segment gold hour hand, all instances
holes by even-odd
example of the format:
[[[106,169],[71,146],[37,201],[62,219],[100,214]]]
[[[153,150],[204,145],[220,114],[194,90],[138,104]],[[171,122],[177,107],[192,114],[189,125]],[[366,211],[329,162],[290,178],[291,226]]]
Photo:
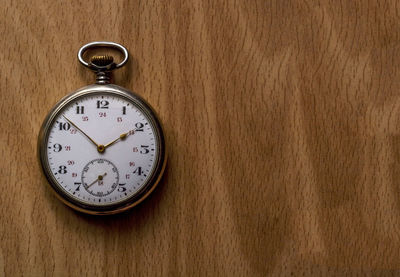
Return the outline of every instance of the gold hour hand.
[[[96,145],[98,152],[100,152],[100,153],[104,152],[105,148],[105,146],[100,144],[100,145],[98,144],[89,136],[81,129],[74,123],[64,115],[62,115],[64,118],[66,120],[77,129],[84,135],[94,144]]]
[[[124,140],[127,136],[132,134],[135,132],[132,130],[126,133],[122,133],[119,137],[105,145],[104,144],[104,148],[106,148],[120,140]]]

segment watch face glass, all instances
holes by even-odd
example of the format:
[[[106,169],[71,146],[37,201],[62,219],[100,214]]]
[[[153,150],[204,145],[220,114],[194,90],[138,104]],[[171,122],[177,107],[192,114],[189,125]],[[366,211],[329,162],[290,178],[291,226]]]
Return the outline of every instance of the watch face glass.
[[[71,100],[60,109],[54,117],[47,131],[45,157],[53,182],[64,194],[78,202],[93,206],[104,206],[123,202],[138,193],[147,184],[155,169],[159,150],[157,131],[153,122],[141,106],[131,99],[118,94],[103,92],[97,92],[83,95]]]

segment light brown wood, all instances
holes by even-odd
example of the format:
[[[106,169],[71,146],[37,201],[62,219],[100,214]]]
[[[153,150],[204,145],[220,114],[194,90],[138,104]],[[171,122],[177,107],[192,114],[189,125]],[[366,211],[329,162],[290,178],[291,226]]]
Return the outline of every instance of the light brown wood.
[[[0,151],[2,158],[0,170],[0,276],[288,276],[399,275],[400,264],[400,7],[397,1],[233,1],[228,0],[202,1],[36,1],[2,1],[0,12],[0,88],[1,130]],[[65,94],[92,82],[94,77],[77,62],[76,53],[80,46],[93,40],[107,40],[121,43],[129,49],[132,58],[127,67],[115,73],[115,82],[139,93],[155,107],[164,123],[169,154],[168,166],[163,181],[150,198],[130,212],[116,216],[98,217],[83,215],[68,208],[52,194],[40,170],[36,156],[37,133],[47,112]]]

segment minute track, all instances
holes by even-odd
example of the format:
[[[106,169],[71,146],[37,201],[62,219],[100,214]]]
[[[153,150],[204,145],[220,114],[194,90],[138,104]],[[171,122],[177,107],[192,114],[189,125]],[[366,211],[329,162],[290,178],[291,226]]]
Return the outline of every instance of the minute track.
[[[110,97],[106,94],[96,96],[84,97],[79,99],[79,106],[85,106],[85,116],[90,117],[87,121],[82,120],[81,115],[75,113],[76,110],[70,106],[65,107],[61,118],[56,119],[57,122],[73,122],[72,127],[80,125],[79,129],[84,130],[91,135],[93,141],[105,142],[111,135],[116,137],[115,133],[128,134],[120,142],[109,144],[110,148],[104,153],[96,153],[90,145],[92,141],[88,141],[78,132],[74,133],[73,128],[68,132],[58,130],[56,125],[52,128],[53,138],[49,143],[57,143],[61,145],[70,145],[73,150],[65,151],[65,148],[59,152],[55,152],[48,148],[51,155],[51,159],[61,160],[62,161],[54,164],[64,164],[73,159],[75,164],[70,166],[66,166],[67,171],[79,173],[79,165],[83,168],[82,161],[92,157],[92,160],[98,158],[106,158],[115,160],[116,167],[121,168],[120,179],[136,184],[127,191],[127,195],[123,194],[118,197],[119,201],[126,198],[139,191],[146,181],[148,174],[140,176],[130,173],[129,162],[134,161],[136,165],[141,166],[141,170],[152,171],[154,166],[153,156],[155,151],[151,149],[151,154],[140,151],[130,150],[137,148],[141,145],[150,145],[154,147],[154,143],[149,141],[154,141],[154,131],[148,133],[138,132],[135,127],[130,134],[119,130],[129,130],[129,124],[134,127],[137,122],[142,122],[151,130],[152,126],[136,106],[132,103],[128,106],[126,101],[122,98]],[[106,198],[107,195],[118,192],[107,190],[100,193],[88,192],[92,197],[88,195],[72,193],[73,189],[66,185],[65,190],[73,196],[81,201],[92,203],[98,203],[98,198],[101,198],[101,204],[104,205],[114,202],[110,198]],[[109,108],[105,117],[100,117],[96,111],[98,98],[105,99],[109,102]],[[130,107],[126,109],[135,111],[128,119],[127,117],[121,122],[117,122],[116,118],[118,117],[122,106]],[[58,176],[59,183],[63,180],[69,180],[74,181],[76,177],[68,176]],[[128,159],[122,155],[117,155],[122,151],[124,153],[132,151]],[[144,176],[146,178],[139,178],[139,185],[133,179]],[[94,125],[93,122],[99,122]],[[69,184],[74,182],[66,182]]]

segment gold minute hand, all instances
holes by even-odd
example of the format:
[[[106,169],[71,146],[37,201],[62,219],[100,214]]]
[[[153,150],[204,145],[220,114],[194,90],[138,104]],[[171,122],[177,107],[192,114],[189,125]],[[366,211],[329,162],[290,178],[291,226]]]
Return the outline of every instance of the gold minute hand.
[[[81,129],[74,123],[69,119],[66,116],[62,115],[67,121],[77,129],[91,141],[92,143],[96,145],[98,152],[103,153],[105,149],[104,145],[100,145],[98,144],[89,136]]]

